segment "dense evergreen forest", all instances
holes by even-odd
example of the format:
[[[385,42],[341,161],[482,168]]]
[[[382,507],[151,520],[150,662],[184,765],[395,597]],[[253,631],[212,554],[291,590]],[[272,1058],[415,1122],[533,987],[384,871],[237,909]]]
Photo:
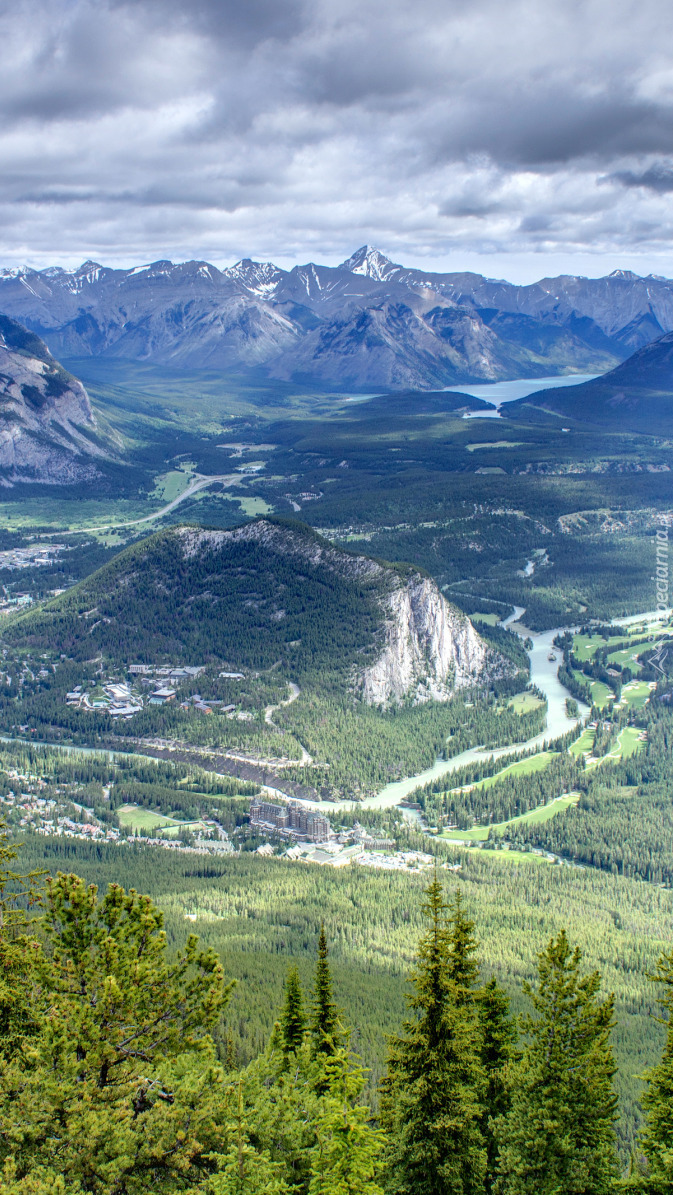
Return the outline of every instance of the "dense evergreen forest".
[[[407,1012],[390,1029],[378,1092],[366,1096],[358,1020],[343,1013],[338,970],[332,966],[330,925],[314,926],[306,944],[315,961],[303,973],[282,958],[284,989],[277,992],[273,1026],[248,1062],[241,1060],[231,1033],[232,975],[212,945],[192,934],[171,945],[155,901],[112,882],[104,893],[72,873],[46,880],[0,836],[0,955],[2,962],[0,1064],[0,1165],[6,1195],[136,1195],[151,1191],[197,1195],[394,1195],[405,1191],[430,1195],[608,1195],[627,1190],[659,1195],[672,1181],[670,1104],[673,1028],[665,1025],[665,1044],[645,1077],[643,1127],[626,1158],[619,1156],[616,1042],[621,1011],[610,993],[597,935],[584,953],[560,928],[545,938],[539,927],[530,946],[530,981],[516,977],[516,1011],[496,976],[482,972],[478,924],[465,883],[447,896],[441,869],[411,892]],[[673,1013],[673,954],[654,945],[649,1004]],[[242,977],[241,1017],[254,982]],[[234,915],[241,922],[252,908],[246,903]]]
[[[250,1062],[268,1042],[288,962],[297,963],[304,987],[309,986],[318,919],[323,918],[329,941],[335,983],[357,1047],[371,1071],[365,1090],[373,1102],[385,1067],[385,1035],[394,1032],[404,1013],[405,976],[423,925],[418,901],[428,873],[381,872],[354,865],[345,869],[321,868],[243,853],[221,859],[176,854],[151,847],[95,844],[25,835],[20,857],[25,868],[46,867],[51,874],[73,870],[103,890],[112,882],[144,890],[160,905],[171,949],[183,946],[191,917],[203,943],[216,949],[228,975],[239,981],[222,1022],[213,1030],[221,1055],[228,1040],[238,1062]],[[524,855],[464,851],[436,838],[418,835],[400,840],[402,846],[433,853],[441,866],[455,867],[469,911],[479,927],[481,968],[486,979],[494,975],[507,991],[516,1014],[522,1011],[521,980],[533,980],[538,945],[568,925],[574,941],[600,965],[608,991],[615,992],[618,1022],[614,1035],[621,1118],[619,1126],[620,1149],[626,1156],[637,1132],[640,1076],[655,1061],[661,1044],[653,991],[646,978],[673,935],[672,894],[656,886],[587,869],[556,868]]]

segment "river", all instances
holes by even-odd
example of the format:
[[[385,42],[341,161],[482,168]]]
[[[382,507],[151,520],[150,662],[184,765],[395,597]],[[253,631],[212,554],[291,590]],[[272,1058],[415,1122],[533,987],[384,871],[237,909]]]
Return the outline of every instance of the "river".
[[[589,712],[589,708],[578,702],[579,718],[569,717],[566,711],[566,699],[571,695],[558,679],[558,659],[550,660],[549,655],[561,656],[553,647],[553,638],[568,631],[576,631],[578,627],[562,627],[539,633],[532,633],[519,622],[526,610],[521,607],[514,607],[513,613],[502,622],[501,626],[514,628],[533,642],[529,652],[531,684],[537,687],[546,697],[548,709],[546,727],[542,733],[528,740],[494,749],[487,749],[478,746],[459,753],[448,760],[437,760],[434,764],[417,774],[388,784],[373,797],[360,801],[343,801],[329,804],[330,811],[343,810],[354,812],[360,809],[386,809],[399,805],[414,789],[431,781],[450,774],[463,766],[492,757],[496,759],[515,750],[529,750],[542,747],[545,741],[558,738],[574,728]],[[115,753],[97,748],[39,742],[0,735],[0,741],[24,743],[33,746],[51,746],[65,751],[86,754],[103,754],[113,759]],[[656,610],[612,621],[615,626],[661,621],[662,617]],[[288,800],[287,793],[270,786],[263,786],[268,794]],[[302,804],[315,809],[325,809],[324,803],[301,800]],[[156,757],[133,754],[156,762]],[[406,810],[409,817],[416,818],[414,811]]]

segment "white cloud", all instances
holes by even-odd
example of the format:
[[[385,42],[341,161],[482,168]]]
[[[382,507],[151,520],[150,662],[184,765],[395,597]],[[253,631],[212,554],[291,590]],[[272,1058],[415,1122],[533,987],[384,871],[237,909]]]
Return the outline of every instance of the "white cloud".
[[[0,17],[0,261],[74,262],[88,256],[126,263],[160,257],[207,257],[223,262],[244,254],[281,260],[339,260],[364,241],[374,241],[399,260],[472,263],[492,275],[489,259],[538,264],[605,257],[610,268],[625,261],[666,262],[671,251],[670,180],[673,175],[673,34],[653,0],[589,0],[541,5],[535,0],[475,0],[468,6],[450,0],[245,0],[130,0],[26,0]]]

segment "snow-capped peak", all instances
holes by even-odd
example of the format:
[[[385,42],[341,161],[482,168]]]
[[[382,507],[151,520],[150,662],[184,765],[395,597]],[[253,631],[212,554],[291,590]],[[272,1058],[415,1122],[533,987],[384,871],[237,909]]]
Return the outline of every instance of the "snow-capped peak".
[[[366,276],[378,281],[385,281],[391,273],[401,268],[394,263],[374,247],[366,245],[360,248],[348,259],[342,263],[342,268],[354,273]]]
[[[282,278],[283,272],[271,262],[256,262],[250,259],[243,259],[223,271],[224,276],[243,284],[247,290],[261,296],[267,296],[275,290]]]

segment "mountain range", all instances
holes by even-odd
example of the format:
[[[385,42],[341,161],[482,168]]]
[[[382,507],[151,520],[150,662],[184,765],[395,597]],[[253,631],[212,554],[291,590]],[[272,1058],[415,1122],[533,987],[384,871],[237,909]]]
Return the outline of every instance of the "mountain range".
[[[63,359],[97,356],[147,361],[183,368],[212,368],[316,385],[324,389],[425,389],[470,382],[577,372],[606,372],[645,344],[673,328],[673,281],[656,276],[643,277],[621,270],[599,280],[564,275],[522,287],[471,273],[432,273],[395,264],[373,247],[364,246],[339,266],[299,265],[290,270],[245,259],[222,271],[205,261],[163,262],[116,270],[87,260],[79,269],[6,269],[0,271],[0,309],[42,337],[55,355]]]
[[[7,487],[19,482],[70,484],[95,478],[97,474],[95,460],[115,453],[119,447],[113,436],[99,425],[83,385],[56,361],[40,338],[13,320],[0,315],[0,486]]]

